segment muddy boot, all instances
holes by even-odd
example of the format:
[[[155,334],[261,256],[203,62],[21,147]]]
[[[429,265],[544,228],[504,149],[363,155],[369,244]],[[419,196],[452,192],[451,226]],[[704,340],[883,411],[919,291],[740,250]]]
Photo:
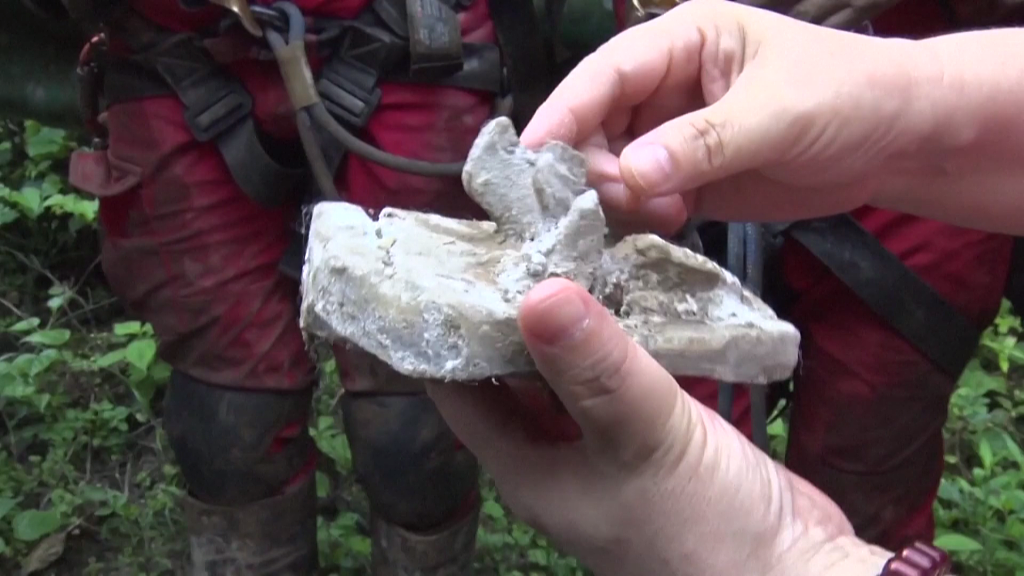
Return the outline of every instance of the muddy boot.
[[[207,505],[187,497],[184,504],[186,525],[190,540],[191,558],[187,574],[194,576],[309,576],[315,573],[317,566],[316,491],[313,476],[286,494],[240,507],[220,507]]]
[[[479,514],[478,507],[471,514],[457,523],[433,532],[425,533],[412,532],[392,524],[375,519],[371,522],[372,556],[372,576],[468,576],[472,574]]]

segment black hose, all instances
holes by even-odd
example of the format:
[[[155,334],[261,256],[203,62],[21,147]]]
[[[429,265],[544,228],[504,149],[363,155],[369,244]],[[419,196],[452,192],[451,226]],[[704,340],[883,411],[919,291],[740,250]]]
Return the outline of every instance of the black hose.
[[[338,200],[340,196],[334,184],[333,174],[329,168],[315,134],[307,108],[296,110],[296,121],[298,134],[310,168],[318,187],[329,199]],[[287,46],[280,33],[268,27],[264,32],[268,44],[276,55]],[[301,21],[301,12],[299,16],[300,21],[297,26],[292,15],[285,11],[288,16],[289,24],[289,39],[298,34],[301,40],[304,25]]]
[[[744,280],[749,290],[759,296],[763,288],[764,246],[761,225],[749,223],[743,226],[745,260],[744,267]],[[767,433],[767,387],[760,385],[749,386],[751,402],[752,437],[754,444],[767,453],[769,449],[769,445]]]
[[[322,150],[317,139],[309,113],[308,109],[303,109],[298,112],[296,116],[298,131],[302,145],[315,180],[320,190],[331,200],[340,200],[341,197],[334,183],[334,176],[328,166]]]
[[[341,126],[329,113],[321,101],[309,107],[313,121],[325,129],[342,144],[345,149],[365,159],[390,169],[402,172],[424,176],[441,177],[456,177],[461,176],[465,161],[442,163],[407,158],[389,153],[379,149],[363,141]]]
[[[326,163],[320,166],[323,155],[318,146],[311,124],[316,123],[341,143],[345,150],[372,162],[393,170],[422,176],[441,177],[460,177],[463,171],[464,161],[444,163],[413,159],[389,153],[369,144],[353,134],[334,119],[322,102],[318,102],[298,111],[299,134],[312,168],[326,170]],[[273,9],[284,15],[288,24],[288,44],[303,40],[305,33],[305,21],[300,9],[291,2],[281,1],[273,4]],[[268,26],[265,32],[268,43],[276,55],[286,46],[280,33]],[[324,174],[315,175],[319,185],[324,178]],[[311,125],[303,127],[303,118]],[[330,190],[334,190],[332,179]]]
[[[288,25],[288,44],[304,41],[305,31],[306,33],[304,16],[299,8],[291,2],[284,1],[280,1],[273,4],[272,8],[281,12],[285,15]]]
[[[727,229],[726,268],[743,281],[745,260],[744,253],[745,244],[744,237],[745,232],[743,223],[729,223]],[[718,395],[718,414],[729,423],[733,421],[732,415],[734,403],[734,384],[721,382],[719,386]]]

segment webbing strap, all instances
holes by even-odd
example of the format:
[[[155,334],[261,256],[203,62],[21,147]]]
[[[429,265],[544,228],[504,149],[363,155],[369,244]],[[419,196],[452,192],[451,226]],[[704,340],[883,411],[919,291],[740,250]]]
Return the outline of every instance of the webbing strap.
[[[185,106],[185,117],[195,137],[201,142],[215,141],[222,156],[236,183],[254,201],[267,206],[277,206],[284,202],[308,177],[304,166],[287,167],[277,162],[261,143],[252,112],[252,97],[240,82],[226,73],[202,48],[188,37],[182,37],[181,41],[173,43],[155,53],[153,59],[154,66]]]
[[[105,71],[105,95],[109,103],[159,94],[162,88],[153,74],[139,73],[140,68],[152,67],[164,86],[176,95],[185,107],[184,116],[192,134],[200,142],[215,142],[222,157],[235,182],[253,201],[265,206],[279,206],[300,189],[309,176],[303,165],[287,166],[279,162],[264,145],[252,114],[252,98],[241,82],[231,76],[209,56],[196,37],[188,35],[166,37],[133,17],[129,35],[140,55],[135,58],[140,64],[131,65],[123,61],[109,63]]]
[[[488,6],[505,63],[513,102],[512,119],[518,130],[522,130],[548,95],[553,77],[553,71],[547,57],[547,49],[541,30],[538,16],[531,0],[488,0]]]
[[[787,228],[787,232],[821,261],[870,308],[947,375],[956,379],[973,356],[982,332],[967,319],[849,215],[845,214],[826,218],[795,222]]]

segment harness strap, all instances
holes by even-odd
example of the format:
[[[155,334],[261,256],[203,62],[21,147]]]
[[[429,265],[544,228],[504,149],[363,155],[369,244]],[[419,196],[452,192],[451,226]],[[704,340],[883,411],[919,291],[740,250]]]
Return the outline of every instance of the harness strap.
[[[309,176],[303,164],[284,165],[265,146],[252,114],[252,97],[241,83],[215,62],[193,36],[180,35],[171,37],[156,48],[141,46],[140,64],[121,60],[110,61],[104,73],[104,90],[108,104],[143,97],[174,93],[184,105],[184,117],[194,137],[200,142],[214,142],[235,182],[254,201],[265,206],[273,207],[281,205],[289,196],[288,192],[304,184]],[[142,43],[158,37],[149,32],[134,37]],[[144,72],[149,66],[154,72]]]
[[[981,336],[981,331],[967,319],[849,215],[845,214],[826,218],[802,221],[791,224],[786,231],[820,260],[870,308],[947,375],[957,380],[973,356]]]
[[[541,30],[539,19],[532,0],[488,0],[489,9],[506,67],[508,80],[513,102],[512,119],[518,130],[522,130],[549,93],[554,76],[546,45]]]

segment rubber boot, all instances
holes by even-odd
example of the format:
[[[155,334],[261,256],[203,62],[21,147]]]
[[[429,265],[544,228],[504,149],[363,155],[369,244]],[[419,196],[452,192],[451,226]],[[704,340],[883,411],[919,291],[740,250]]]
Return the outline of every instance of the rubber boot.
[[[400,527],[375,518],[371,522],[372,558],[372,576],[467,576],[472,574],[479,515],[479,505],[470,514],[456,523],[429,533],[412,532]]]
[[[221,507],[208,505],[187,497],[184,504],[186,526],[190,540],[191,561],[186,574],[193,576],[308,576],[316,573],[318,561],[315,481],[311,477],[283,495],[239,507]]]

